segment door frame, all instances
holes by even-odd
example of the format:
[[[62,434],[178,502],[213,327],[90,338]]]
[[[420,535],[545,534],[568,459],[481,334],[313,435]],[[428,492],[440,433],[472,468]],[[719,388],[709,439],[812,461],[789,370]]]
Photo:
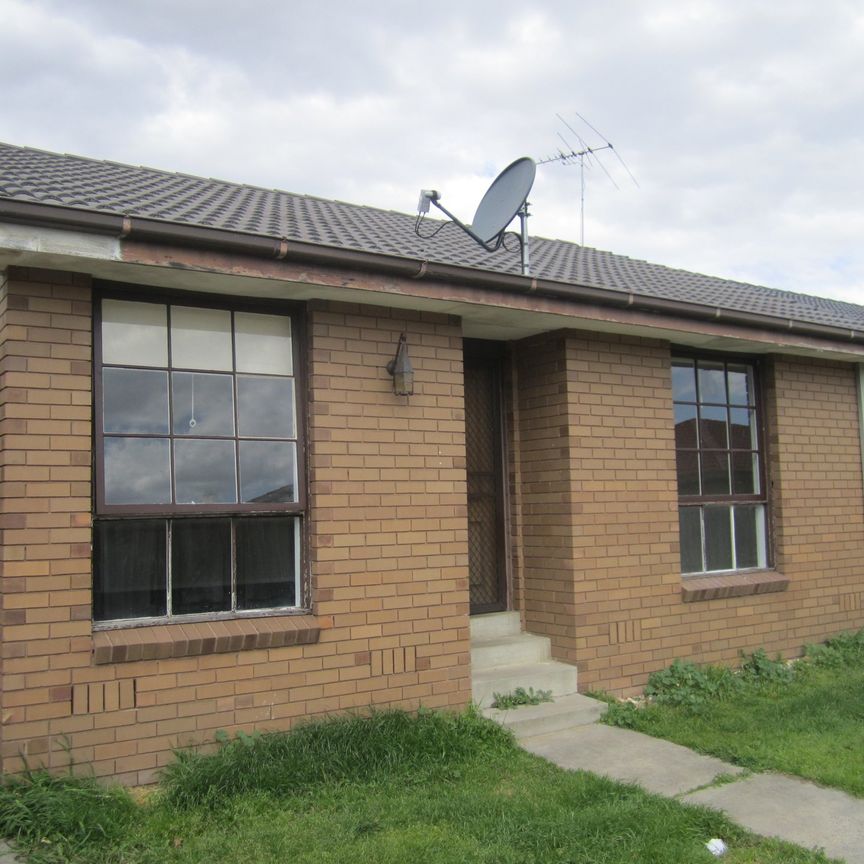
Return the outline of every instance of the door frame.
[[[496,555],[498,564],[497,601],[493,603],[470,605],[470,615],[476,615],[509,610],[511,603],[510,519],[508,487],[508,455],[504,405],[504,364],[508,355],[505,343],[474,339],[463,339],[463,366],[485,367],[492,372],[494,441],[495,485]],[[466,496],[468,466],[466,460]]]

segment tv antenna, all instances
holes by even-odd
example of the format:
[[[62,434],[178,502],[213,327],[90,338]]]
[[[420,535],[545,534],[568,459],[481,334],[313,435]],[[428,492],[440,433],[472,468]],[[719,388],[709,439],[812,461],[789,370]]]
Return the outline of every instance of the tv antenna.
[[[612,143],[579,113],[574,112],[581,122],[604,142],[590,146],[579,132],[558,113],[554,116],[576,137],[579,147],[578,151],[559,131],[558,136],[567,149],[559,149],[557,154],[538,160],[536,164],[541,165],[558,162],[566,166],[578,163],[580,171],[580,245],[584,246],[585,204],[585,170],[586,158],[590,169],[593,163],[600,167],[616,190],[620,188],[597,154],[607,150],[614,154],[634,184],[638,188],[638,182]]]
[[[414,232],[425,240],[433,237],[448,223],[444,223],[431,234],[424,237],[420,232],[421,223],[431,204],[437,208],[488,252],[497,251],[504,243],[505,230],[518,214],[521,228],[519,236],[522,274],[530,276],[529,243],[527,231],[528,207],[527,197],[532,187],[536,172],[536,163],[530,157],[521,157],[505,168],[490,185],[480,202],[470,225],[462,222],[440,203],[441,193],[436,190],[421,190]]]

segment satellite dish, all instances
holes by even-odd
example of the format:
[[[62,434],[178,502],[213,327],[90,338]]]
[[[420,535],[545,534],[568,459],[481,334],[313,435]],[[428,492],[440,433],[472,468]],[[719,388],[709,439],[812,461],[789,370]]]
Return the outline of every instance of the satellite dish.
[[[478,205],[471,226],[472,231],[483,243],[489,243],[501,234],[515,217],[525,203],[532,187],[536,172],[535,162],[528,156],[516,160],[503,170],[493,182]]]
[[[536,163],[530,157],[521,157],[513,162],[498,175],[488,189],[477,207],[472,223],[468,226],[440,204],[441,194],[435,190],[421,190],[415,229],[416,234],[421,237],[420,226],[424,214],[429,212],[430,203],[440,210],[487,251],[493,252],[502,247],[505,229],[518,214],[521,222],[520,243],[523,275],[529,275],[527,223],[528,213],[527,197],[533,185],[536,172]]]

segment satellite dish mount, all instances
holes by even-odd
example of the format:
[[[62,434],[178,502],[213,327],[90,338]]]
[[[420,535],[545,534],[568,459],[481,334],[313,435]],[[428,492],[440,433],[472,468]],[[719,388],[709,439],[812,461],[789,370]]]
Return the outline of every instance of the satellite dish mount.
[[[419,229],[423,215],[429,212],[430,203],[442,211],[446,216],[488,252],[496,252],[504,243],[505,230],[518,214],[520,221],[520,232],[519,237],[523,275],[530,275],[529,246],[527,229],[528,209],[527,197],[532,187],[536,172],[536,164],[530,157],[521,157],[505,168],[492,183],[481,200],[470,225],[464,223],[440,203],[441,194],[435,190],[422,190],[418,207],[418,216],[415,226],[415,233],[421,237]]]

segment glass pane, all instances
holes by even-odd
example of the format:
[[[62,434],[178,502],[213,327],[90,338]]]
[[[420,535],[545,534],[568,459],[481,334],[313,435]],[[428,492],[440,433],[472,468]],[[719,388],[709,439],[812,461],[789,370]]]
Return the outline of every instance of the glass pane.
[[[290,503],[296,501],[296,446],[293,442],[265,441],[240,441],[239,445],[241,488],[241,501],[245,503]]]
[[[151,370],[103,368],[103,431],[109,433],[167,434],[169,430],[168,413],[167,372]]]
[[[175,435],[216,436],[234,436],[233,377],[229,375],[178,372],[172,373],[173,429]]]
[[[294,394],[293,379],[268,377],[237,376],[238,422],[240,437],[295,438],[294,411]]]
[[[755,494],[759,492],[758,464],[758,458],[755,454],[748,452],[732,453],[733,494]]]
[[[173,520],[171,528],[171,573],[172,613],[176,615],[231,610],[231,552],[230,519],[183,520]]]
[[[230,311],[177,306],[171,306],[171,366],[177,368],[219,370],[232,371],[231,316]]]
[[[102,362],[108,364],[118,364],[168,367],[167,341],[167,308],[159,304],[104,299],[102,303]]]
[[[162,504],[171,503],[169,443],[167,439],[116,438],[106,437],[104,441],[104,459],[105,503],[111,505],[134,504]]]
[[[756,449],[755,422],[755,411],[742,408],[732,408],[730,412],[731,430],[731,445],[733,449]]]
[[[233,503],[237,501],[236,484],[235,445],[233,441],[205,439],[179,439],[174,442],[176,504],[187,504]]]
[[[763,527],[764,519],[764,508],[760,506],[735,506],[735,525],[736,566],[741,569],[746,568],[765,567],[764,533]]]
[[[736,563],[739,568],[754,567],[758,566],[759,560],[759,553],[756,526],[756,507],[735,507],[735,555]]]
[[[731,518],[731,507],[727,506],[718,507],[710,506],[703,509],[705,540],[706,564],[706,571],[728,570],[733,568]]]
[[[695,372],[693,361],[683,360],[673,360],[672,367],[672,384],[673,400],[677,401],[696,402]]]
[[[698,445],[697,436],[697,410],[695,405],[677,404],[674,407],[676,447],[683,448],[691,448],[695,449]]]
[[[701,456],[702,464],[702,495],[730,495],[729,457],[727,452],[703,452]]]
[[[236,371],[240,372],[285,375],[293,375],[293,364],[291,330],[291,321],[289,317],[237,312],[235,316]]]
[[[724,364],[705,361],[700,361],[698,365],[699,401],[703,403],[727,403],[726,394]]]
[[[95,620],[102,621],[133,618],[162,616],[166,614],[166,523],[162,520],[125,520],[94,523],[94,575],[93,612]]]
[[[236,537],[237,583],[237,608],[243,610],[299,605],[296,594],[297,576],[297,539],[299,520],[282,518],[265,518],[257,517],[253,519],[238,519],[235,524]]]
[[[700,572],[704,569],[702,559],[701,510],[697,507],[684,507],[679,509],[681,564],[682,573]]]
[[[676,455],[677,459],[677,467],[678,489],[679,495],[683,496],[688,495],[700,495],[698,454],[694,451],[678,451]]]
[[[728,369],[729,403],[736,405],[754,405],[755,399],[751,367],[744,365],[729,364]]]
[[[705,449],[724,449],[728,448],[727,433],[727,408],[718,406],[700,406],[700,439],[701,447]]]

